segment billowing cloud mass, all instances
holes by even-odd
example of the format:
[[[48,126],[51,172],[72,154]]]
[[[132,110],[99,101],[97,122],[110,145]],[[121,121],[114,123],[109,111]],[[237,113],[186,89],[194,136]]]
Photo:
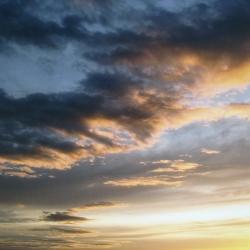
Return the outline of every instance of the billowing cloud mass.
[[[148,144],[160,132],[165,129],[179,127],[195,121],[219,119],[224,116],[224,110],[231,115],[243,115],[234,104],[224,108],[218,113],[215,107],[200,109],[196,103],[198,95],[205,97],[225,92],[233,88],[247,87],[249,66],[248,57],[249,25],[248,1],[227,2],[215,1],[184,6],[174,11],[167,8],[138,0],[138,8],[108,0],[104,3],[80,1],[62,1],[58,3],[31,1],[2,1],[0,9],[0,20],[4,27],[0,33],[2,53],[9,53],[12,58],[21,49],[28,58],[31,50],[44,54],[44,63],[51,54],[63,51],[70,45],[75,53],[81,54],[72,65],[82,71],[82,79],[72,83],[71,91],[60,91],[56,93],[36,93],[19,96],[8,93],[8,87],[2,90],[0,108],[1,150],[0,155],[2,164],[26,165],[30,167],[67,168],[83,158],[134,149]],[[54,66],[48,63],[48,73],[53,74]],[[9,78],[8,74],[3,76],[3,81]],[[248,109],[248,104],[244,104],[244,110]],[[127,18],[127,13],[131,13],[131,17]],[[50,84],[61,84],[58,81]],[[120,8],[125,9],[120,14]],[[25,81],[21,84],[25,88]]]
[[[155,249],[192,250],[201,245],[214,250],[221,250],[220,241],[224,249],[229,249],[227,239],[235,239],[236,247],[249,243],[243,221],[250,218],[249,209],[249,192],[250,104],[250,2],[246,0],[192,0],[188,1],[108,0],[1,0],[0,8],[0,212],[0,249],[77,249],[90,249],[111,248],[115,250],[137,249]],[[237,225],[237,234],[227,228]],[[180,243],[179,239],[187,239]],[[223,228],[222,234],[218,228]]]

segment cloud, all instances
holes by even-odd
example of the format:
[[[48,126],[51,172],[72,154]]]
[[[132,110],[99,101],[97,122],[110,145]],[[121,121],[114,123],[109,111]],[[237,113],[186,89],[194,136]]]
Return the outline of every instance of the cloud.
[[[0,223],[7,224],[13,224],[33,222],[35,220],[32,218],[25,217],[15,211],[8,209],[10,210],[1,209],[0,212]]]
[[[219,154],[220,152],[221,151],[211,149],[203,148],[201,150],[202,153],[211,155],[215,154]]]
[[[249,119],[249,104],[232,104],[223,107],[193,108],[171,108],[172,110],[166,109],[156,100],[151,99],[152,96],[146,97],[127,97],[123,100],[115,97],[112,101],[109,96],[97,95],[92,96],[83,92],[73,93],[54,94],[48,95],[42,94],[30,95],[24,98],[15,99],[2,94],[2,98],[0,104],[0,112],[2,115],[2,120],[0,124],[1,136],[1,145],[0,156],[2,163],[10,163],[16,165],[25,165],[31,167],[60,168],[68,168],[75,162],[82,158],[105,153],[118,152],[123,150],[127,150],[141,146],[164,129],[178,128],[193,122],[204,121],[212,121],[220,119],[224,117],[237,116]],[[160,110],[155,111],[159,105]],[[160,117],[165,114],[167,117]]]
[[[160,160],[156,161],[153,161],[152,164],[167,164],[171,162],[170,160]]]
[[[55,213],[44,212],[44,216],[42,220],[44,221],[51,222],[59,222],[70,223],[74,223],[78,222],[87,221],[88,219],[84,217],[76,216],[73,215],[68,212],[53,212]]]
[[[186,162],[183,160],[175,160],[171,165],[172,168],[181,172],[187,171],[188,170],[192,170],[197,168],[201,166],[200,164],[191,162]]]
[[[170,10],[168,6],[171,1],[114,1],[110,0],[100,1],[69,0],[57,1],[4,0],[0,4],[0,21],[3,27],[0,31],[0,63],[6,65],[0,78],[2,89],[0,96],[0,192],[2,205],[21,203],[32,207],[24,207],[32,215],[33,207],[52,210],[43,214],[39,221],[46,227],[26,232],[23,223],[34,222],[14,213],[0,213],[0,221],[10,228],[16,228],[11,237],[3,230],[5,236],[0,241],[0,248],[48,249],[52,248],[79,249],[118,247],[122,237],[128,237],[127,230],[110,234],[109,229],[104,229],[104,235],[91,234],[92,230],[66,226],[88,222],[88,218],[81,216],[78,212],[109,212],[105,216],[112,216],[113,209],[121,204],[133,204],[132,211],[145,209],[147,204],[155,208],[172,209],[239,201],[244,202],[249,201],[249,139],[244,135],[249,134],[250,103],[248,97],[238,98],[237,103],[232,103],[224,94],[233,89],[247,92],[245,87],[249,85],[250,4],[248,0],[226,1],[189,1],[187,6]],[[21,95],[11,92],[12,86],[20,85]],[[219,227],[237,226],[237,222],[233,223]],[[216,98],[219,93],[222,100],[223,105]],[[37,89],[38,84],[46,86]],[[62,63],[62,67],[53,66]]]
[[[118,204],[112,202],[106,201],[102,201],[98,202],[88,203],[78,207],[75,207],[68,210],[71,212],[76,212],[86,210],[99,209],[112,208],[118,206]]]
[[[35,2],[29,1],[22,1],[15,0],[13,1],[5,1],[1,2],[0,7],[0,20],[4,27],[0,33],[0,43],[11,42],[16,42],[17,44],[21,44],[37,46],[44,48],[56,48],[63,42],[59,38],[66,39],[75,39],[77,40],[85,38],[84,29],[80,29],[81,23],[82,18],[72,15],[68,15],[63,18],[60,24],[52,20],[45,20],[37,16],[32,14],[32,10],[36,9],[37,6]]]
[[[32,231],[39,232],[56,232],[64,234],[71,234],[76,235],[81,234],[79,235],[83,234],[87,234],[92,233],[91,231],[80,229],[82,228],[72,227],[66,226],[68,227],[63,227],[53,226],[55,227],[41,228],[33,228]]]
[[[140,8],[125,3],[121,6],[113,1],[87,3],[80,1],[57,3],[46,1],[49,11],[45,16],[44,9],[38,1],[14,1],[1,2],[0,19],[5,27],[0,32],[0,42],[13,48],[20,46],[25,56],[29,46],[45,51],[53,56],[54,50],[64,51],[64,44],[70,44],[77,55],[81,54],[80,59],[72,54],[74,66],[80,67],[83,76],[74,89],[51,94],[35,93],[19,98],[1,92],[0,111],[0,160],[3,165],[27,166],[31,168],[68,169],[84,158],[133,150],[152,145],[163,130],[179,128],[193,122],[212,121],[231,116],[239,116],[243,118],[249,118],[248,114],[249,104],[233,104],[223,107],[201,107],[193,104],[203,98],[225,92],[233,88],[243,88],[249,84],[249,48],[248,43],[250,35],[249,23],[248,2],[244,0],[236,1],[238,3],[217,1],[209,3],[195,3],[187,7],[172,11],[154,4],[139,3]],[[5,174],[27,177],[37,177],[24,171],[18,172],[8,170]],[[107,18],[108,10],[115,14]],[[54,83],[60,85],[60,81]]]
[[[17,166],[9,165],[3,165],[1,166],[0,167],[0,174],[6,176],[12,176],[22,178],[36,178],[40,176],[41,175],[35,172],[35,171],[30,168],[26,166],[22,166],[18,165]]]
[[[201,164],[193,162],[187,162],[181,159],[177,159],[179,160],[175,160],[169,161],[171,160],[165,161],[167,160],[161,160],[156,162],[152,162],[152,164],[157,164],[155,163],[165,166],[163,167],[158,167],[152,170],[151,172],[154,173],[175,173],[188,172],[196,169],[202,166],[201,165]]]
[[[16,164],[23,164],[41,167],[69,167],[71,163],[87,155],[87,156],[110,149],[110,152],[126,147],[126,142],[123,146],[117,137],[117,142],[111,138],[109,138],[110,130],[108,126],[114,122],[113,127],[119,131],[119,127],[128,130],[137,135],[133,123],[137,124],[141,121],[145,121],[145,128],[140,132],[142,137],[151,129],[151,125],[146,121],[151,115],[149,111],[143,111],[141,106],[134,106],[129,102],[119,103],[119,98],[112,101],[106,97],[99,95],[90,95],[83,93],[71,93],[46,95],[42,94],[31,95],[24,98],[15,99],[2,94],[0,106],[0,112],[2,115],[2,120],[0,126],[2,132],[0,156],[3,162],[7,161]],[[87,126],[89,122],[98,123],[99,116],[101,120],[107,121],[107,127],[105,135],[100,134],[105,131],[105,127],[96,128]]]
[[[209,92],[222,92],[233,87],[245,86],[249,80],[249,63],[248,56],[249,52],[248,43],[250,35],[250,31],[247,23],[250,22],[248,10],[249,4],[246,0],[234,2],[230,1],[227,5],[220,1],[216,1],[209,3],[197,3],[193,5],[175,12],[152,5],[147,9],[139,13],[126,22],[130,23],[136,22],[138,25],[131,25],[134,29],[118,29],[112,33],[107,33],[103,35],[110,44],[114,46],[114,49],[95,51],[87,53],[90,57],[98,62],[130,65],[141,67],[150,68],[155,73],[159,73],[153,76],[158,79],[164,78],[164,84],[173,83],[180,85],[182,89],[195,87],[193,91],[198,92],[197,86],[205,95]],[[142,28],[137,29],[139,25]]]
[[[163,193],[169,197],[167,203],[171,208],[183,206],[184,200],[191,199],[193,204],[221,204],[225,202],[235,202],[235,199],[245,201],[249,200],[247,179],[249,179],[249,140],[245,135],[249,133],[249,122],[235,118],[231,118],[213,122],[209,124],[205,123],[192,124],[177,130],[171,130],[153,147],[143,151],[117,154],[107,156],[103,159],[95,159],[90,167],[88,160],[77,167],[63,171],[51,171],[56,178],[51,179],[45,176],[37,179],[21,179],[0,176],[0,192],[2,204],[14,204],[21,203],[54,209],[59,206],[67,208],[71,207],[79,207],[83,204],[89,204],[93,202],[93,194],[96,201],[111,201],[116,204],[128,204],[151,203],[160,201]],[[174,161],[182,153],[192,154],[192,160],[184,159],[188,162],[194,162],[202,166],[183,172],[176,171],[166,172],[169,167],[167,164],[151,164],[152,162],[167,159]],[[162,184],[144,186],[150,181],[159,179],[167,182],[167,177],[174,182],[173,176],[180,176],[182,182],[176,187]],[[215,149],[221,152],[221,156],[211,157],[200,153],[201,148]],[[133,187],[117,186],[125,183],[130,184],[138,178],[140,180]],[[161,173],[151,173],[150,171],[159,167],[165,170]],[[98,214],[105,211],[112,212],[112,206],[111,211],[105,210],[92,210]],[[107,181],[114,181],[110,184],[103,185]],[[214,196],[214,190],[218,190],[218,195]],[[139,164],[140,161],[146,162],[146,165]],[[74,193],[71,199],[67,198]],[[149,192],[154,194],[149,197]],[[124,183],[118,181],[123,179]]]
[[[168,177],[169,176],[151,176],[149,177],[138,177],[126,178],[122,179],[105,181],[104,184],[118,187],[128,187],[126,188],[135,187],[140,187],[165,186],[175,187],[178,186],[182,183],[182,180],[180,180]]]

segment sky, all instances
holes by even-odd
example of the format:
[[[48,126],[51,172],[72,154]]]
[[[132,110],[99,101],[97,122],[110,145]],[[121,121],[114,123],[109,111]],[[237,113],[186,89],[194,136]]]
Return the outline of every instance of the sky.
[[[250,250],[250,137],[250,2],[246,0],[76,0],[0,0],[0,245],[0,250],[70,250],[102,250]]]

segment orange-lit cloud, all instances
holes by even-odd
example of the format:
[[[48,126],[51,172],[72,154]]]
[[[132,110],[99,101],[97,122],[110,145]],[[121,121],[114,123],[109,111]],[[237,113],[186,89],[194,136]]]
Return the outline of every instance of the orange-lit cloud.
[[[7,95],[4,90],[1,94],[1,112],[6,115],[1,127],[2,133],[7,135],[3,140],[5,149],[0,152],[0,164],[26,165],[33,168],[68,169],[82,159],[103,155],[143,149],[155,143],[163,131],[180,128],[191,123],[203,121],[209,122],[233,116],[249,119],[249,103],[231,104],[220,106],[219,102],[211,106],[199,105],[200,102],[207,102],[217,95],[233,89],[244,90],[249,84],[250,77],[249,73],[250,65],[248,57],[249,32],[243,28],[235,30],[228,11],[234,13],[236,21],[244,17],[244,8],[239,10],[243,14],[235,13],[231,8],[220,8],[212,2],[207,8],[221,14],[208,19],[207,12],[202,21],[199,8],[183,9],[177,12],[147,8],[141,14],[142,20],[123,20],[131,24],[128,30],[114,28],[113,33],[106,26],[114,22],[105,22],[102,32],[92,32],[83,25],[87,22],[89,26],[100,22],[99,13],[96,18],[87,17],[83,20],[79,17],[73,20],[66,18],[61,20],[62,26],[53,22],[55,29],[61,31],[54,34],[43,32],[41,41],[29,36],[17,34],[1,34],[4,38],[12,42],[31,44],[38,46],[54,47],[63,40],[77,41],[86,45],[88,51],[83,56],[87,64],[96,64],[77,84],[75,89],[58,93],[28,95],[22,98]],[[88,3],[84,1],[73,1],[71,7],[84,6],[94,13],[96,8],[105,12],[107,6],[119,9],[114,1],[108,1]],[[38,30],[45,31],[39,24],[49,27],[51,22],[34,17]],[[13,16],[13,21],[6,20],[6,26],[20,23],[19,17]],[[231,34],[225,27],[232,27]],[[26,16],[24,9],[19,10]],[[67,31],[70,25],[72,32]],[[53,40],[57,36],[62,39]],[[168,18],[175,20],[169,22]]]
[[[50,149],[45,148],[41,148],[41,156],[26,156],[22,155],[9,158],[8,156],[0,156],[2,164],[10,163],[16,165],[21,165],[36,168],[65,169],[70,168],[73,164],[81,159],[95,156],[99,156],[112,153],[116,153],[138,149],[146,147],[155,142],[155,141],[162,131],[169,129],[176,129],[194,122],[210,122],[225,118],[234,117],[238,117],[244,119],[250,119],[250,104],[246,103],[240,103],[238,104],[233,104],[217,107],[211,107],[191,108],[185,107],[171,110],[165,109],[167,110],[162,109],[160,112],[155,114],[155,118],[150,119],[146,121],[150,127],[151,133],[150,137],[144,142],[134,136],[133,131],[121,130],[115,127],[114,127],[112,132],[108,127],[109,122],[105,122],[105,127],[102,128],[102,124],[100,123],[99,129],[105,131],[101,134],[107,138],[109,138],[115,144],[111,145],[106,145],[101,142],[89,147],[84,146],[84,144],[80,145],[81,142],[79,140],[79,149],[74,152],[65,153]],[[127,134],[123,139],[123,133]]]
[[[110,185],[120,187],[128,187],[149,186],[171,186],[175,187],[180,185],[182,182],[181,180],[177,180],[164,176],[153,176],[149,177],[140,177],[128,178],[116,180],[110,180],[103,183],[106,185]]]
[[[173,160],[175,161],[170,161],[171,163],[164,168],[163,167],[157,168],[153,170],[152,171],[152,172],[157,173],[163,173],[180,172],[185,172],[187,171],[196,169],[201,166],[200,164],[191,162],[186,162],[183,160]]]

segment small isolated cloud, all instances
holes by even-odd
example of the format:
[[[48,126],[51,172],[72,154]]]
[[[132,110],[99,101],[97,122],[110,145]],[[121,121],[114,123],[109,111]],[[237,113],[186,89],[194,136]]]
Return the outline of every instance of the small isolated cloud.
[[[181,172],[187,171],[188,170],[192,170],[197,168],[201,166],[200,164],[192,162],[186,162],[182,160],[178,160],[174,161],[171,165],[172,168]]]
[[[201,153],[212,155],[215,154],[220,154],[220,151],[215,150],[211,149],[203,148],[201,149]]]
[[[188,158],[192,158],[192,155],[188,154],[180,154],[179,157]]]
[[[167,164],[171,162],[170,160],[165,160],[167,159],[163,160],[153,161],[152,164]]]
[[[84,217],[76,216],[71,214],[67,211],[65,212],[56,212],[52,213],[48,212],[44,212],[43,221],[54,222],[70,222],[68,223],[78,222],[87,221],[88,219]]]
[[[104,184],[109,185],[120,187],[134,187],[145,186],[143,187],[150,186],[179,186],[182,182],[182,181],[177,179],[169,178],[165,176],[152,176],[148,177],[144,177],[126,178],[116,180],[112,180],[104,182]]]
[[[154,169],[149,170],[146,176],[140,176],[121,178],[114,179],[105,181],[104,184],[119,187],[149,187],[166,186],[173,187],[180,186],[183,182],[183,180],[186,175],[187,174],[201,166],[201,164],[193,162],[187,162],[178,158],[177,160],[161,160],[150,162],[151,167],[156,166]]]
[[[74,212],[76,212],[84,210],[98,209],[107,208],[116,207],[118,204],[112,202],[106,201],[102,201],[98,202],[88,203],[78,207],[76,207],[69,209],[69,211]]]
[[[22,178],[35,178],[40,177],[40,174],[36,173],[33,169],[27,166],[21,165],[16,165],[7,164],[0,166],[0,175],[7,176],[17,177]]]
[[[166,173],[181,172],[185,172],[191,170],[193,170],[201,166],[200,164],[192,162],[186,162],[183,160],[175,160],[173,161],[169,161],[169,166],[165,167],[157,168],[151,171],[151,172],[156,173]]]

